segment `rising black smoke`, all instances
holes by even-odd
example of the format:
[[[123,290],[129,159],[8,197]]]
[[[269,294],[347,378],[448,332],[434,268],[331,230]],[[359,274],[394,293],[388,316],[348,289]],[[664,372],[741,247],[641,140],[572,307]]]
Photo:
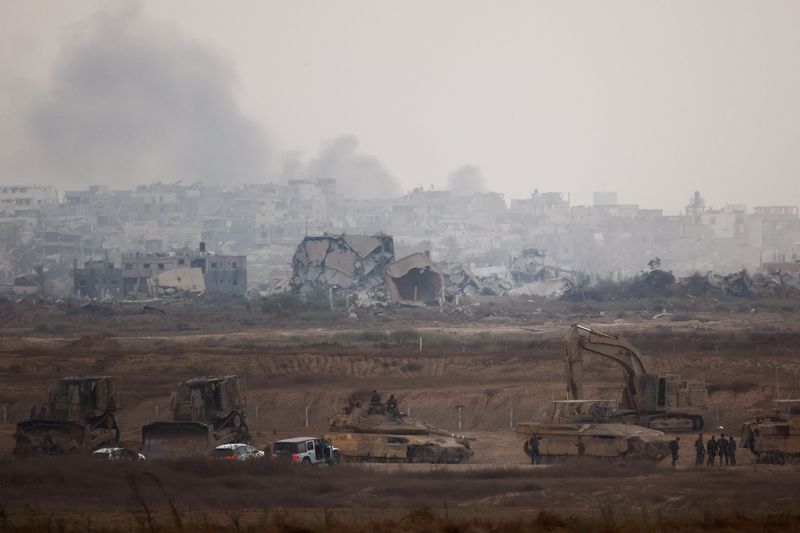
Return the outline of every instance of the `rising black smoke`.
[[[386,168],[384,164],[376,157],[358,152],[358,139],[351,135],[344,135],[323,144],[318,156],[309,162],[304,172],[305,176],[309,179],[336,179],[339,192],[344,196],[357,199],[384,198],[398,195],[401,190],[399,182]]]
[[[23,123],[26,130],[15,137],[23,145],[17,152],[27,160],[16,170],[36,175],[37,180],[56,184],[82,185],[92,183],[129,186],[160,179],[169,180],[201,181],[208,184],[223,184],[264,181],[271,150],[259,127],[242,114],[235,96],[235,80],[231,67],[216,53],[180,37],[171,30],[143,19],[137,9],[98,13],[82,24],[66,43],[54,69],[49,87],[32,104]]]

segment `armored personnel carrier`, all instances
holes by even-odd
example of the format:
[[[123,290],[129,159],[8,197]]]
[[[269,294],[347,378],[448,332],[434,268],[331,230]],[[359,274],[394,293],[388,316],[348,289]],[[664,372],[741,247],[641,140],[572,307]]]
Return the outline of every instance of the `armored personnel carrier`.
[[[119,442],[119,432],[113,412],[120,407],[119,392],[117,388],[116,378],[108,376],[94,376],[92,377],[69,377],[53,381],[49,386],[47,403],[41,406],[37,413],[34,407],[30,419],[16,424],[14,453],[18,455],[59,455],[81,451],[87,452]]]
[[[800,398],[791,400],[776,400],[776,408],[774,412],[757,417],[743,425],[740,446],[750,450],[756,457],[756,462],[777,464],[794,463],[800,463]]]
[[[518,436],[525,438],[524,451],[530,456],[529,439],[534,436],[539,439],[539,452],[542,462],[547,463],[569,460],[582,456],[604,460],[642,460],[658,462],[669,455],[669,438],[662,432],[630,424],[608,423],[563,424],[530,422],[517,424],[515,430]]]
[[[415,420],[400,411],[393,396],[384,404],[376,392],[371,393],[357,393],[351,396],[346,407],[331,420],[328,437],[334,446],[340,450],[343,460],[388,463],[468,463],[473,454],[469,439]]]

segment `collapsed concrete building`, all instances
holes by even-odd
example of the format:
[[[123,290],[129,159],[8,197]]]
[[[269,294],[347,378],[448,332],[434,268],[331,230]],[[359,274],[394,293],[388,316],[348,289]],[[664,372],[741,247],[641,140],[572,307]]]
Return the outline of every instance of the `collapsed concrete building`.
[[[348,292],[373,292],[383,290],[386,266],[394,261],[394,242],[393,237],[380,233],[371,236],[365,235],[336,235],[308,236],[298,245],[292,260],[292,291],[300,293],[307,293],[316,290],[327,290],[331,288]]]
[[[386,269],[386,280],[387,292],[390,300],[396,303],[415,305],[444,305],[444,291],[445,283],[442,269],[425,254],[417,253],[403,258],[388,265]]]

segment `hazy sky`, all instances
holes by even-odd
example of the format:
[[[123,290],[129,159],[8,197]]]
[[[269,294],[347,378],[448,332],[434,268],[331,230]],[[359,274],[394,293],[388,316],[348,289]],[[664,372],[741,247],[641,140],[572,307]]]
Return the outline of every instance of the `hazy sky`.
[[[320,172],[335,177],[353,173],[359,187],[375,173],[382,189],[448,185],[448,177],[468,165],[485,180],[484,188],[523,198],[536,189],[570,192],[573,204],[590,202],[593,190],[618,190],[622,201],[677,211],[698,188],[710,203],[800,204],[800,1],[499,1],[245,1],[227,2],[163,0],[132,2],[0,0],[0,178],[4,183],[33,181],[47,175],[61,186],[144,175],[141,181],[177,174],[188,180],[194,169],[216,175],[232,164],[241,180],[268,179],[289,172]],[[119,63],[124,68],[114,89],[106,91],[104,70]],[[115,165],[129,169],[106,179]]]

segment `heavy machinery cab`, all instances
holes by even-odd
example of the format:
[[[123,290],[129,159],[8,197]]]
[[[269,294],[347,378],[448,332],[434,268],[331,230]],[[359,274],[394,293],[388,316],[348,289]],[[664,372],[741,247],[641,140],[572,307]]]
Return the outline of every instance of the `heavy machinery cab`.
[[[228,376],[195,378],[182,383],[179,391],[171,393],[171,408],[173,415],[173,421],[192,422],[204,422],[226,417],[234,411],[243,412],[244,408],[237,376],[229,375]]]
[[[119,406],[120,402],[115,378],[107,376],[97,376],[95,377],[69,377],[51,382],[49,388],[47,412],[47,419],[65,421],[81,421],[101,416],[110,411],[115,411]]]

